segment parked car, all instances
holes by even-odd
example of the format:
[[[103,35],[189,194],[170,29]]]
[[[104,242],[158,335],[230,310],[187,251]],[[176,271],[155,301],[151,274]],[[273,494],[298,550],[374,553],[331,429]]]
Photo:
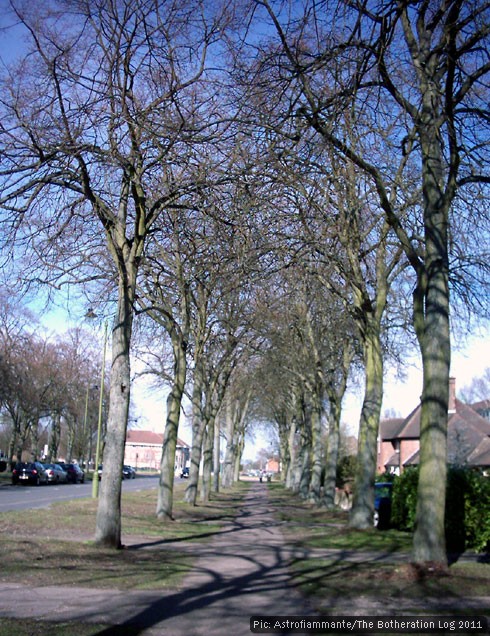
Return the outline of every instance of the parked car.
[[[390,482],[379,482],[375,484],[374,518],[373,521],[375,527],[382,529],[389,527],[391,514],[391,501],[393,484]]]
[[[50,463],[48,464],[44,464],[48,480],[48,483],[68,483],[68,478],[67,473],[59,464],[55,463]]]
[[[123,478],[129,479],[133,479],[136,477],[136,473],[135,469],[131,466],[127,465],[124,465],[122,470]]]
[[[189,478],[189,467],[184,467],[181,472],[181,478]]]
[[[44,466],[39,462],[18,462],[12,470],[12,484],[15,485],[21,483],[39,485],[42,483],[46,484],[48,481],[48,477]]]
[[[59,462],[59,464],[67,474],[68,482],[75,483],[73,484],[80,483],[84,483],[85,479],[85,474],[78,464],[70,463],[68,464]]]

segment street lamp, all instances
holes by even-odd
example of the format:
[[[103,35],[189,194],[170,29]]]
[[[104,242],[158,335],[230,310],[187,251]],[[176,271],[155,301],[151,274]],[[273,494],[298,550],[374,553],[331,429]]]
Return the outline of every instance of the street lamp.
[[[92,419],[89,410],[89,402],[94,399],[93,394],[98,390],[98,386],[89,381],[93,378],[89,378],[87,382],[85,401],[83,427],[83,434],[82,439],[83,439],[81,455],[85,469],[89,470],[92,459],[92,436],[90,420]]]
[[[105,370],[106,350],[107,340],[108,324],[106,320],[104,330],[104,337],[103,354],[101,374],[100,394],[99,399],[98,422],[97,432],[95,464],[94,469],[92,483],[92,498],[97,498],[99,490],[99,483],[98,468],[100,460],[101,433],[102,429],[103,394],[104,390]]]

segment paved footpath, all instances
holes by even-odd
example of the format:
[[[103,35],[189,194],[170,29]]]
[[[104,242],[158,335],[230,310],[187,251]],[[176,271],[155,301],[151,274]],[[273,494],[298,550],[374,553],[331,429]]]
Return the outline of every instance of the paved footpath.
[[[62,589],[50,587],[25,589],[23,585],[0,585],[0,616],[41,619],[55,621],[72,621],[113,625],[130,625],[135,628],[134,634],[176,636],[250,636],[250,618],[252,614],[312,615],[312,609],[294,588],[289,585],[288,565],[292,551],[285,546],[282,534],[268,504],[267,486],[255,482],[244,499],[239,515],[222,529],[209,544],[196,546],[200,554],[195,567],[176,591],[151,591],[147,592],[106,590],[66,587]],[[99,632],[100,636],[119,633],[116,628]]]
[[[93,636],[120,636],[122,624],[131,628],[130,636],[249,636],[251,615],[315,616],[315,609],[296,590],[288,567],[293,561],[307,556],[304,551],[286,546],[278,523],[274,520],[267,487],[255,482],[247,494],[236,518],[225,525],[210,544],[189,546],[187,550],[199,552],[195,567],[176,591],[122,591],[64,587],[27,588],[20,584],[0,585],[0,616],[114,625],[114,627],[94,632]],[[335,592],[330,599],[322,599],[322,613],[332,615],[368,615],[408,614],[415,609],[413,601],[393,600],[396,605],[390,607],[389,599],[375,600],[367,596],[357,598],[354,607],[351,599],[345,602]],[[453,599],[446,603],[441,599],[419,599],[416,603],[420,613],[430,614],[432,610],[447,610],[448,614],[457,609]],[[479,607],[490,608],[490,599],[462,599],[461,607],[478,611]],[[357,554],[347,554],[337,551],[338,561],[355,560]],[[157,543],[144,546],[132,545],[131,549],[160,549]],[[382,560],[390,555],[372,555],[373,560]]]

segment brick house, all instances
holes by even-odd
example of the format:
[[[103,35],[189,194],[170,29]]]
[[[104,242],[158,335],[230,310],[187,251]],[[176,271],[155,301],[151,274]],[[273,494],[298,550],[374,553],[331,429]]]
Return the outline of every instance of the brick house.
[[[276,474],[280,472],[280,464],[278,460],[273,458],[267,460],[265,469],[267,473]]]
[[[129,430],[127,432],[124,459],[124,464],[132,466],[136,469],[159,470],[162,452],[163,438],[163,434],[142,430]],[[177,443],[175,462],[175,470],[180,472],[181,469],[186,466],[189,458],[190,448],[186,443],[178,438]]]
[[[490,468],[490,421],[479,413],[486,412],[477,405],[468,405],[456,399],[456,383],[455,378],[450,378],[450,385],[448,409],[448,432],[447,445],[448,463],[486,468]],[[391,472],[400,474],[405,467],[418,464],[419,460],[420,436],[420,422],[421,406],[420,404],[405,418],[394,418],[381,421],[378,440],[378,446],[377,469],[378,473]]]

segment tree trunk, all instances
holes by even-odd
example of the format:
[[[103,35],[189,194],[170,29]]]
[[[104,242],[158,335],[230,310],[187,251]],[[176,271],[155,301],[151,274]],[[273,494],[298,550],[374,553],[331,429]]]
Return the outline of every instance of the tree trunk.
[[[325,464],[324,492],[323,501],[323,505],[330,509],[335,508],[335,500],[336,482],[338,459],[340,439],[340,409],[336,401],[331,400],[330,405],[329,426],[327,448]]]
[[[109,407],[104,454],[104,469],[101,481],[96,521],[95,542],[99,545],[116,548],[121,548],[121,487],[122,471],[130,397],[130,345],[133,319],[132,304],[125,293],[120,293],[118,305],[118,314],[112,330],[112,363],[110,379],[110,392]],[[95,474],[98,469],[95,465]]]
[[[381,346],[379,326],[376,320],[370,320],[367,324],[364,340],[365,378],[365,393],[361,412],[358,447],[358,460],[355,481],[353,504],[349,522],[351,527],[359,529],[365,529],[373,526],[374,506],[374,484],[376,471],[377,441],[383,393],[383,358]]]
[[[449,326],[444,324],[440,305],[432,325],[438,335],[430,338],[430,342],[421,349],[422,353],[424,380],[423,386],[420,428],[420,464],[417,500],[416,522],[413,545],[415,561],[447,565],[447,559],[445,541],[445,513],[447,458],[447,413],[449,378]]]
[[[175,457],[182,399],[186,382],[187,366],[186,351],[180,339],[177,336],[173,342],[174,364],[174,379],[172,389],[167,399],[167,416],[160,467],[160,475],[156,510],[157,518],[161,520],[173,520],[173,497],[175,470]]]
[[[300,452],[300,461],[298,466],[300,471],[298,487],[298,493],[301,498],[305,500],[308,498],[311,474],[311,443],[303,445]]]
[[[298,480],[298,493],[301,498],[306,500],[308,496],[311,477],[311,453],[312,447],[311,424],[311,417],[310,406],[306,404],[303,404],[303,419],[301,431],[300,450],[299,450],[297,466],[299,471]]]
[[[323,460],[322,423],[322,397],[316,394],[312,396],[311,425],[312,436],[311,463],[311,474],[308,499],[309,503],[319,504],[321,499],[322,476]]]
[[[202,411],[202,375],[201,366],[196,363],[194,371],[194,381],[192,399],[192,441],[188,482],[185,493],[185,501],[193,506],[196,505],[197,500],[199,477],[199,473],[202,455],[203,441],[205,430],[205,423]]]
[[[223,472],[222,486],[227,488],[231,487],[236,480],[236,465],[240,463],[240,459],[243,448],[245,421],[248,410],[252,392],[248,390],[245,395],[243,400],[236,398],[233,401],[229,399],[226,406],[227,428],[226,434],[227,444]]]
[[[205,502],[209,501],[211,482],[211,477],[213,461],[214,424],[214,421],[211,417],[206,424],[206,430],[204,440],[203,465],[202,486],[200,496],[201,501]]]
[[[297,430],[297,421],[295,417],[293,417],[291,423],[288,439],[288,452],[289,460],[285,468],[285,484],[286,488],[294,490],[294,485],[295,467],[297,459],[297,454],[298,450],[295,443]]]
[[[287,415],[276,418],[278,424],[279,434],[279,451],[281,479],[285,485],[286,479],[289,472],[290,462],[291,460],[289,438],[290,432],[290,428],[288,425],[288,420]]]
[[[232,485],[235,466],[236,454],[235,441],[235,419],[234,410],[232,407],[232,400],[230,397],[226,403],[226,440],[227,442],[224,461],[222,480],[222,484],[223,488],[228,488]]]
[[[424,214],[426,251],[424,271],[419,274],[417,288],[414,295],[414,322],[422,356],[423,372],[423,383],[420,430],[420,466],[417,499],[416,525],[414,536],[414,557],[417,562],[436,563],[447,566],[444,524],[445,514],[447,460],[447,433],[450,359],[451,355],[449,315],[450,297],[448,281],[448,202],[443,195],[444,182],[441,151],[436,128],[429,125],[426,135],[422,135],[424,187]],[[427,97],[427,119],[430,124],[431,100]]]
[[[241,460],[244,447],[244,441],[243,436],[238,445],[238,451],[236,454],[234,471],[233,478],[233,482],[235,483],[239,481]]]
[[[329,423],[329,430],[325,466],[324,493],[323,505],[328,508],[334,508],[335,502],[337,468],[339,457],[341,408],[343,398],[347,387],[347,381],[352,360],[354,354],[351,343],[343,343],[342,360],[339,371],[333,371],[329,380],[326,384],[326,391],[329,401],[330,406]]]
[[[215,418],[214,433],[213,458],[213,469],[212,492],[217,493],[219,492],[220,472],[220,453],[221,455],[220,446],[220,425],[219,418]]]
[[[52,426],[49,444],[49,448],[48,452],[51,462],[58,458],[58,450],[60,439],[60,433],[61,429],[60,422],[60,414],[55,414],[53,418]],[[73,428],[69,427],[68,431],[68,435],[69,441],[72,436],[72,429]],[[68,452],[68,456],[70,452],[70,445],[69,443]]]

